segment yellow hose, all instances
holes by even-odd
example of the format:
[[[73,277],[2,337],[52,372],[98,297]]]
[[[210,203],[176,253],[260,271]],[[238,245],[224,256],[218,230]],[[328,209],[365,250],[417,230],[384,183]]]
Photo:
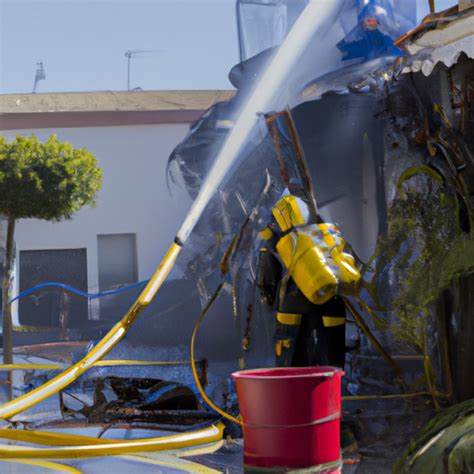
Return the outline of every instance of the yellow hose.
[[[187,365],[191,362],[186,360],[170,361],[158,361],[136,360],[114,360],[100,360],[93,365],[96,367],[123,366],[164,366]]]
[[[212,443],[223,438],[224,425],[220,423],[209,427],[194,431],[161,437],[119,441],[74,435],[42,432],[33,432],[29,435],[27,430],[17,430],[17,436],[10,432],[16,430],[0,430],[0,436],[9,439],[15,439],[32,443],[60,446],[53,448],[43,448],[7,445],[0,445],[0,459],[75,459],[102,456],[106,456],[179,449]],[[74,444],[82,441],[84,444]]]
[[[5,404],[0,407],[0,419],[7,419],[26,410],[67,387],[109,352],[127,333],[131,326],[144,309],[148,306],[172,269],[182,247],[174,242],[160,264],[152,278],[126,314],[83,359],[49,381],[26,394]]]
[[[136,360],[114,360],[100,360],[93,364],[94,367],[124,366],[163,366],[186,365],[192,363],[189,361],[158,361]],[[67,367],[66,365],[53,363],[51,364],[17,363],[19,364],[0,364],[0,371],[15,370],[58,370]]]
[[[221,284],[217,289],[213,296],[209,300],[199,317],[194,328],[192,333],[190,345],[191,365],[193,377],[200,394],[206,403],[215,411],[227,419],[243,427],[242,421],[234,417],[221,409],[212,402],[208,397],[203,388],[197,372],[194,354],[196,336],[200,326],[208,310],[217,297],[223,285]]]
[[[100,438],[48,431],[43,431],[12,429],[0,429],[0,439],[7,439],[36,444],[55,446],[79,446],[88,444],[95,445],[113,444],[118,441],[104,438]]]
[[[57,458],[61,459],[116,455],[185,448],[222,440],[224,425],[220,423],[207,428],[176,435],[145,439],[120,441],[74,435],[22,430],[0,430],[0,437],[38,444],[60,446],[53,448],[42,448],[6,445],[0,445],[0,459],[42,459]],[[35,405],[55,393],[63,389],[94,365],[114,365],[109,361],[99,362],[125,335],[138,316],[151,301],[173,267],[181,248],[178,244],[173,244],[150,281],[127,313],[83,359],[38,388],[0,407],[0,418],[9,418]],[[56,368],[54,364],[36,364],[37,367],[49,369]],[[191,359],[193,374],[197,377],[195,359]],[[22,365],[10,364],[7,368],[12,369]],[[134,365],[139,361],[129,361],[129,365]],[[162,366],[162,362],[156,361]]]

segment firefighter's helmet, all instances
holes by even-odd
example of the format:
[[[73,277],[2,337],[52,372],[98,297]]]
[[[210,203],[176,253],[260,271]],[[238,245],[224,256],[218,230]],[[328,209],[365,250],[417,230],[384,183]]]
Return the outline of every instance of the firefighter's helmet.
[[[285,232],[294,227],[308,224],[309,211],[305,203],[300,199],[292,195],[285,195],[277,202],[272,212],[273,216],[281,231]]]

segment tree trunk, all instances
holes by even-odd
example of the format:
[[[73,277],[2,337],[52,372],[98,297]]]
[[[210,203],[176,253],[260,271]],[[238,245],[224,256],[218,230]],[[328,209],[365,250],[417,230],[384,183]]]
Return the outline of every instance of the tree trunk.
[[[3,320],[3,360],[4,364],[11,364],[13,360],[12,353],[12,322],[11,305],[10,303],[11,295],[12,269],[14,257],[14,241],[15,219],[8,215],[8,224],[6,244],[6,253],[4,265],[3,286],[3,297],[2,306]]]

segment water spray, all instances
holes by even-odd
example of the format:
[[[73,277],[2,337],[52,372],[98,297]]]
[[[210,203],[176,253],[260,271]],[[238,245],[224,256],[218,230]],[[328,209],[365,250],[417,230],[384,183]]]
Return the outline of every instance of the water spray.
[[[345,0],[311,0],[298,18],[249,97],[227,139],[219,153],[203,184],[201,191],[194,202],[175,239],[150,281],[126,314],[83,359],[41,386],[20,397],[9,402],[0,407],[0,419],[7,419],[26,410],[67,387],[109,352],[126,334],[133,323],[153,299],[173,268],[177,258],[208,203],[225,178],[231,167],[235,165],[239,154],[255,126],[261,113],[284,107],[288,103],[287,91],[287,85],[305,50],[311,42],[316,32],[323,34],[335,24]],[[318,65],[318,53],[321,49],[315,44],[314,60]]]

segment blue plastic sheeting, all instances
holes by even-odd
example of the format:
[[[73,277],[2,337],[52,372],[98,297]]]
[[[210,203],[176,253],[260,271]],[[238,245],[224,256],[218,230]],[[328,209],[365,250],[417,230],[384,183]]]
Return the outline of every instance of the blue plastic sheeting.
[[[377,58],[383,56],[396,56],[403,54],[392,42],[405,33],[416,24],[416,2],[403,2],[395,0],[355,0],[355,6],[357,13],[357,21],[356,26],[349,30],[344,39],[338,44],[338,48],[343,54],[343,60],[361,59],[366,60]]]

